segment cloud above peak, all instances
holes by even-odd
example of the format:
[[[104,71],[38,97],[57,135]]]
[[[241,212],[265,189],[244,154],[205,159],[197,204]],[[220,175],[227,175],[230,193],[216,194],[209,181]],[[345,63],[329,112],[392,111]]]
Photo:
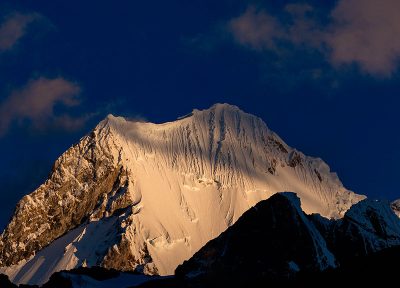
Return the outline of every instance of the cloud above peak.
[[[282,44],[289,44],[298,47],[319,50],[334,67],[356,64],[363,72],[374,76],[389,77],[395,72],[399,64],[400,52],[400,39],[396,36],[400,34],[400,19],[397,14],[400,9],[400,2],[396,0],[340,0],[324,19],[327,24],[322,25],[316,16],[318,11],[313,7],[307,4],[287,4],[278,15],[273,15],[266,10],[249,6],[243,14],[229,21],[228,29],[237,43],[259,51],[271,51],[278,52]]]
[[[254,6],[250,6],[241,16],[233,19],[229,22],[229,29],[233,34],[238,43],[252,48],[257,50],[268,49],[276,49],[276,40],[284,36],[281,25],[278,20],[271,15],[261,10],[257,10]]]
[[[333,21],[330,33],[327,33],[326,42],[332,50],[331,57],[331,61],[335,64],[357,63],[366,72],[372,74],[389,75],[394,72],[397,67],[400,54],[400,20],[399,14],[400,10],[400,1],[396,0],[341,0],[331,14]]]
[[[6,17],[0,25],[0,53],[12,49],[18,41],[19,39],[23,37],[26,31],[27,26],[33,21],[39,17],[39,15],[35,13],[28,14],[24,14],[17,12]]]
[[[74,130],[80,128],[87,121],[87,116],[81,117],[73,117],[65,112],[59,116],[54,110],[57,105],[65,109],[77,106],[81,103],[79,97],[81,90],[80,86],[61,77],[51,79],[42,77],[30,81],[23,87],[12,92],[6,100],[0,104],[0,135],[4,135],[14,122],[19,123],[28,120],[32,127],[36,129],[44,129],[50,127],[55,127],[66,130]]]

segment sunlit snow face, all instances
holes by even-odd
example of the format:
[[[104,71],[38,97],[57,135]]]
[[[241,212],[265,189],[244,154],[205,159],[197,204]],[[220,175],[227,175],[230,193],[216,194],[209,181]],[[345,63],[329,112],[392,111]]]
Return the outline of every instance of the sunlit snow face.
[[[16,268],[6,271],[16,282],[43,283],[54,271],[99,263],[108,267],[131,270],[137,269],[150,274],[170,275],[180,263],[188,259],[209,240],[214,238],[236,222],[243,213],[260,201],[280,191],[296,191],[302,201],[302,208],[309,213],[317,212],[329,217],[340,217],[354,203],[364,198],[345,189],[337,177],[322,160],[308,157],[284,143],[261,119],[228,104],[217,104],[208,109],[194,111],[191,115],[172,122],[161,124],[133,121],[110,115],[98,124],[96,129],[67,151],[57,160],[49,179],[36,191],[22,200],[18,214],[8,228],[16,235],[2,240],[12,242],[14,237],[21,242],[33,242],[39,247],[47,247],[40,251],[30,250],[34,258]],[[25,260],[26,249],[6,245],[14,257],[3,259],[12,265]],[[32,233],[36,226],[47,227],[39,234]],[[18,225],[24,225],[26,232],[15,232]],[[39,268],[34,274],[25,273],[30,267]],[[38,219],[28,223],[23,219]],[[76,228],[80,222],[85,224]]]

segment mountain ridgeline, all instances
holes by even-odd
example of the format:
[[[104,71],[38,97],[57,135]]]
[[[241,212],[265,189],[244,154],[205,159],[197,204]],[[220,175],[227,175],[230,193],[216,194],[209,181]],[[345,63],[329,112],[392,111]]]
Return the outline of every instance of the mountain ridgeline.
[[[342,218],[351,206],[365,198],[344,188],[336,174],[331,172],[327,164],[318,158],[309,157],[290,147],[259,118],[244,112],[235,106],[224,104],[217,104],[206,110],[195,110],[190,114],[175,121],[161,124],[137,122],[110,115],[98,124],[96,128],[57,159],[48,179],[37,190],[19,200],[13,217],[0,238],[0,272],[7,274],[14,283],[44,284],[54,272],[88,266],[96,266],[123,271],[134,271],[151,275],[172,275],[177,266],[190,258],[209,241],[215,238],[238,220],[242,214],[261,201],[268,198],[277,192],[294,191],[301,198],[303,210],[308,213],[318,213],[328,218]],[[325,255],[321,265],[333,265],[329,255]],[[328,224],[326,233],[333,229]]]

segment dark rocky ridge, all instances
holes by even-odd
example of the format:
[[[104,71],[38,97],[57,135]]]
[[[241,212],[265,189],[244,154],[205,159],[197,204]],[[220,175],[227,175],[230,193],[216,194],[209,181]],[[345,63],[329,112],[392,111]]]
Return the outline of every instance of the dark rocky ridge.
[[[300,270],[313,271],[319,271],[336,266],[334,256],[328,251],[325,241],[314,226],[300,209],[300,200],[292,193],[274,194],[267,200],[261,202],[244,214],[235,224],[216,239],[212,240],[189,260],[177,268],[175,276],[180,277],[196,278],[198,276],[207,275],[212,278],[222,275],[235,275],[246,274],[256,279],[260,278],[277,279],[284,277],[289,278]]]
[[[247,212],[231,227],[217,238],[210,241],[191,258],[176,269],[176,285],[184,287],[216,287],[221,284],[236,287],[246,287],[250,284],[258,287],[257,283],[294,284],[305,283],[312,284],[312,275],[316,275],[316,279],[330,279],[338,275],[339,279],[345,278],[344,274],[352,272],[351,263],[362,263],[366,258],[367,268],[375,267],[383,274],[371,261],[375,256],[368,257],[379,251],[392,247],[398,246],[397,255],[400,251],[400,219],[396,216],[387,202],[366,199],[354,205],[345,215],[343,219],[331,220],[324,218],[317,214],[307,216],[300,208],[300,200],[292,193],[282,193],[274,195],[270,198],[261,202]],[[328,261],[329,256],[334,257],[333,261]],[[353,270],[360,274],[358,267]]]
[[[326,241],[329,250],[333,252],[340,263],[345,262],[355,257],[364,256],[392,246],[400,245],[400,221],[391,208],[389,202],[366,199],[352,206],[342,219],[336,220],[329,220],[317,214],[310,215],[309,217],[316,226]]]

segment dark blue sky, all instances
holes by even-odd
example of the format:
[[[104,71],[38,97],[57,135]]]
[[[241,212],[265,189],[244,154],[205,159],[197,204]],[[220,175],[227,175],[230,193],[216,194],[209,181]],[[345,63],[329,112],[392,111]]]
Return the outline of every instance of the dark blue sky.
[[[183,1],[1,1],[0,8],[0,190],[2,199],[0,206],[0,225],[5,225],[19,198],[37,188],[47,176],[55,159],[109,113],[157,122],[171,121],[195,108],[204,109],[217,102],[227,102],[260,117],[290,145],[309,155],[321,157],[335,170],[346,187],[356,192],[376,198],[400,199],[397,186],[400,158],[400,137],[398,132],[400,97],[400,82],[398,64],[400,41],[394,40],[400,32],[400,20],[392,12],[400,8],[396,1],[386,0],[379,2],[372,0],[333,1],[328,5],[313,1]],[[383,3],[378,10],[373,8],[377,3]]]

